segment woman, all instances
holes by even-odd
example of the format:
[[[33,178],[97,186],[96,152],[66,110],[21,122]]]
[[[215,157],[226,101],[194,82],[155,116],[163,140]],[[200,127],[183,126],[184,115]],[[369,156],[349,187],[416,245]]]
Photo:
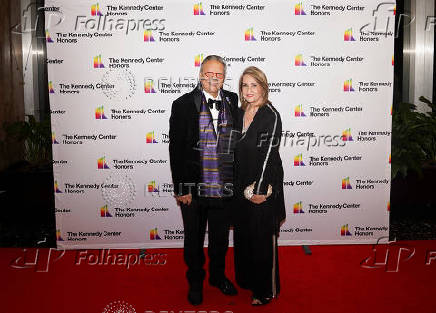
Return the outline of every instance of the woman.
[[[280,223],[285,217],[285,211],[283,191],[283,170],[279,150],[282,128],[280,115],[268,99],[268,84],[265,74],[259,69],[253,66],[247,68],[243,73],[239,82],[239,93],[241,104],[239,122],[242,133],[235,149],[235,193],[237,204],[235,208],[235,227],[234,231],[235,271],[236,281],[240,287],[252,290],[253,294],[252,305],[260,305],[269,303],[279,292],[278,258],[277,239]]]

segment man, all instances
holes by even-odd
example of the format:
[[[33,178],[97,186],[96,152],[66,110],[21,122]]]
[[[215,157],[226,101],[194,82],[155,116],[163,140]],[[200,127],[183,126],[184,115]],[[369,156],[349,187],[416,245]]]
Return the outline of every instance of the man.
[[[225,256],[227,251],[230,221],[229,206],[229,200],[232,196],[233,170],[233,159],[231,139],[237,113],[238,98],[237,94],[222,89],[226,72],[226,64],[220,56],[210,55],[201,64],[199,76],[200,82],[194,90],[181,96],[173,102],[170,120],[169,143],[170,162],[176,200],[181,207],[184,227],[184,259],[188,269],[186,274],[189,285],[188,299],[191,304],[196,305],[202,303],[202,292],[205,273],[203,267],[205,263],[204,249],[203,251],[206,226],[208,223],[209,283],[218,288],[226,295],[236,295],[237,291],[234,286],[225,276]]]

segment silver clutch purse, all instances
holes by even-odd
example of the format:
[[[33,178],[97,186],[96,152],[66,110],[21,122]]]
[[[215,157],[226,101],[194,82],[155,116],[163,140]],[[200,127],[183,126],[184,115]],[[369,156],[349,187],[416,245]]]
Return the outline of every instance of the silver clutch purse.
[[[246,199],[250,200],[254,194],[254,186],[256,182],[256,181],[250,185],[246,187],[244,191],[244,195]],[[266,197],[269,197],[272,193],[272,186],[270,185],[268,185],[268,189],[267,192]]]

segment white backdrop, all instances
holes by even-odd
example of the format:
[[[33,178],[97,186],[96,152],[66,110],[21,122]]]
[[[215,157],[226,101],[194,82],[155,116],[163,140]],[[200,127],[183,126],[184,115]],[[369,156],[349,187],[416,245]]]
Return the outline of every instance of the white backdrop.
[[[394,3],[378,5],[378,1],[294,1],[209,1],[200,3],[172,0],[151,2],[114,0],[103,2],[51,0],[46,2],[46,34],[49,87],[52,124],[57,235],[58,247],[69,249],[82,248],[143,248],[183,246],[183,227],[180,210],[172,196],[172,184],[168,154],[168,123],[172,101],[195,87],[202,58],[214,53],[223,56],[229,65],[225,88],[237,92],[237,83],[243,70],[250,65],[259,66],[267,75],[270,86],[270,99],[281,115],[283,130],[281,153],[285,174],[284,184],[287,218],[281,229],[280,245],[369,243],[388,235],[389,221],[391,115],[393,89]]]

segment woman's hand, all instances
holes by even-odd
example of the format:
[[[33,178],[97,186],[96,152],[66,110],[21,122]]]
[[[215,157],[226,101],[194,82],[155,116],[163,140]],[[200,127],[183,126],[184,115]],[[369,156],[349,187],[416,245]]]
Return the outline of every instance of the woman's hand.
[[[256,204],[260,204],[266,201],[266,196],[264,195],[258,195],[254,194],[251,198],[250,201]]]

